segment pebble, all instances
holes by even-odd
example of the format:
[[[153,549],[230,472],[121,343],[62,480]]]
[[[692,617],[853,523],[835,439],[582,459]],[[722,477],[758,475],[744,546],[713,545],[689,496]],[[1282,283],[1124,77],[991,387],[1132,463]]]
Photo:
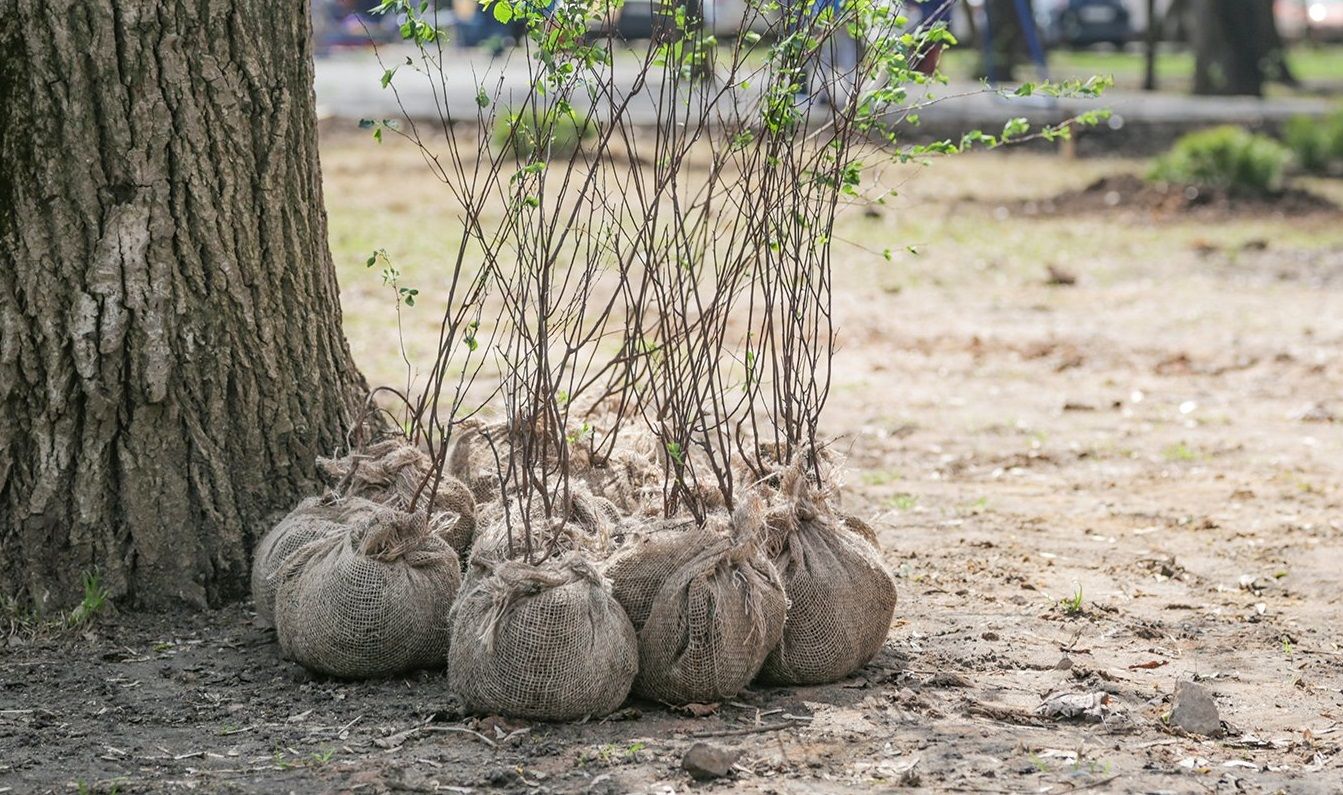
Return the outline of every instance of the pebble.
[[[695,780],[710,780],[728,776],[741,755],[740,751],[721,747],[702,742],[696,742],[685,754],[682,761],[682,766]]]
[[[1211,695],[1207,689],[1193,682],[1181,681],[1176,684],[1173,708],[1171,714],[1171,723],[1193,734],[1208,736],[1216,736],[1221,734],[1222,728],[1218,709]]]

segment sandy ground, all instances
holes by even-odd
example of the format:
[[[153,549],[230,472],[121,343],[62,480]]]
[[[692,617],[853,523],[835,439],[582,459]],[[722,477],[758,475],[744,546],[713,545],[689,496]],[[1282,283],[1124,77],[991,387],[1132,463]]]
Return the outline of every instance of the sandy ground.
[[[1023,202],[1082,187],[1100,175],[1135,171],[1134,162],[1019,155],[959,158],[907,180],[900,199],[875,219],[853,212],[842,235],[872,248],[919,246],[893,263],[850,246],[835,303],[844,329],[828,428],[849,458],[846,507],[874,520],[902,599],[885,650],[852,680],[824,688],[752,690],[703,719],[636,702],[609,720],[565,727],[462,719],[438,673],[376,684],[316,680],[278,657],[271,634],[253,627],[247,605],[198,616],[105,616],[81,636],[16,636],[0,655],[0,792],[207,792],[811,792],[1335,792],[1343,790],[1343,636],[1339,630],[1343,519],[1343,215],[1158,217],[1137,209],[1043,217],[1019,213]],[[355,353],[374,383],[399,378],[380,284],[362,268],[368,249],[386,245],[407,262],[428,261],[453,233],[408,154],[338,138],[324,150],[332,233]],[[1175,684],[1196,679],[1214,694],[1225,730],[1220,739],[1189,736],[1166,722]],[[743,752],[732,778],[699,785],[680,770],[681,755],[698,738]],[[1103,722],[1038,715],[1042,700],[1056,693],[1107,694]],[[1342,199],[1338,184],[1316,183],[1309,188]]]

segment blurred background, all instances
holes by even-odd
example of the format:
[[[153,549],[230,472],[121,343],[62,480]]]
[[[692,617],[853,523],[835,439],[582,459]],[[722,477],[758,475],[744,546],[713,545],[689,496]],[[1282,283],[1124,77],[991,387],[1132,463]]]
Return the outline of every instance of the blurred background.
[[[1120,88],[1226,95],[1331,94],[1343,89],[1343,0],[970,0],[939,2],[903,3],[914,24],[924,17],[944,17],[962,45],[949,52],[942,69],[953,79],[988,78],[999,81],[1040,77],[1069,78],[1097,74],[1112,75]],[[317,55],[326,56],[399,41],[400,19],[374,13],[379,0],[313,0]],[[435,0],[440,29],[448,30],[454,46],[496,54],[516,42],[521,33],[516,24],[502,24],[473,0]],[[593,30],[594,35],[614,35],[634,42],[655,37],[668,22],[668,6],[655,0],[629,0],[610,14],[605,30]],[[725,40],[739,33],[749,12],[746,0],[691,0],[686,9],[691,17],[703,17],[705,29]],[[751,26],[767,34],[767,19]]]

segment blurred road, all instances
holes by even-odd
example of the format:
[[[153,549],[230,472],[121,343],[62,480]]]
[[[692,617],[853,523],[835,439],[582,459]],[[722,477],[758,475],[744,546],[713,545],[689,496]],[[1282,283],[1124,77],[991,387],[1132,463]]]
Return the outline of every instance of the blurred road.
[[[1029,98],[1021,100],[1005,99],[972,82],[955,82],[934,88],[934,94],[947,100],[919,109],[920,127],[910,133],[920,138],[955,136],[970,129],[999,130],[1008,118],[1024,116],[1035,125],[1060,121],[1088,109],[1109,108],[1114,114],[1109,126],[1126,138],[1152,138],[1155,147],[1189,129],[1226,122],[1254,127],[1277,124],[1294,115],[1324,115],[1334,108],[1327,100],[1304,98],[1196,97],[1177,94],[1112,90],[1099,100]],[[407,115],[419,119],[437,119],[440,107],[447,107],[455,118],[475,117],[477,92],[482,84],[489,95],[497,91],[504,106],[520,102],[529,82],[522,51],[509,51],[496,59],[482,49],[445,49],[447,81],[430,80],[404,64],[412,49],[395,47],[382,50],[382,59],[388,65],[402,64],[390,88],[380,86],[383,71],[372,51],[343,52],[316,60],[316,92],[319,115],[328,118],[355,120],[362,118],[401,118],[398,96]],[[635,123],[655,120],[656,91],[647,88],[630,106]],[[614,71],[616,82],[627,90],[633,84],[637,61],[634,56],[616,60]],[[928,99],[911,91],[911,101],[918,104]]]

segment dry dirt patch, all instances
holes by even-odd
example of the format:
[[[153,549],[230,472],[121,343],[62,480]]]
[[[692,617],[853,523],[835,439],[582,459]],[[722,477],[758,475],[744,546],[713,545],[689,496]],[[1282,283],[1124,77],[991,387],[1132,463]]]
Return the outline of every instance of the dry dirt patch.
[[[702,717],[637,702],[607,721],[565,726],[462,718],[437,673],[369,684],[314,679],[277,656],[271,635],[253,627],[247,606],[196,616],[111,616],[81,635],[14,640],[0,654],[0,791],[445,792],[865,792],[906,788],[970,792],[1334,792],[1343,787],[1343,655],[1338,578],[1343,556],[1343,228],[1329,218],[1249,217],[1148,222],[1102,214],[1024,219],[996,212],[1011,202],[1081,188],[1098,175],[1141,165],[1018,155],[963,159],[904,183],[901,199],[874,219],[853,211],[843,236],[877,250],[918,242],[921,253],[890,263],[854,248],[839,277],[835,310],[844,329],[829,427],[850,459],[846,507],[874,521],[901,590],[896,620],[880,656],[852,680],[824,688],[756,689]],[[361,264],[369,245],[404,245],[426,269],[453,232],[434,212],[433,193],[404,162],[384,170],[362,141],[327,148],[328,195],[352,343],[371,380],[396,382],[399,372],[387,311]],[[1220,739],[1186,736],[1164,721],[1180,680],[1198,680],[1214,695],[1224,726]],[[682,754],[699,740],[742,751],[731,779],[695,784],[681,767]],[[1037,707],[1058,693],[1100,697],[1101,709],[1072,719],[1039,714]],[[1075,276],[1070,285],[1048,277],[1049,263]],[[379,190],[394,197],[404,211],[383,211]]]

